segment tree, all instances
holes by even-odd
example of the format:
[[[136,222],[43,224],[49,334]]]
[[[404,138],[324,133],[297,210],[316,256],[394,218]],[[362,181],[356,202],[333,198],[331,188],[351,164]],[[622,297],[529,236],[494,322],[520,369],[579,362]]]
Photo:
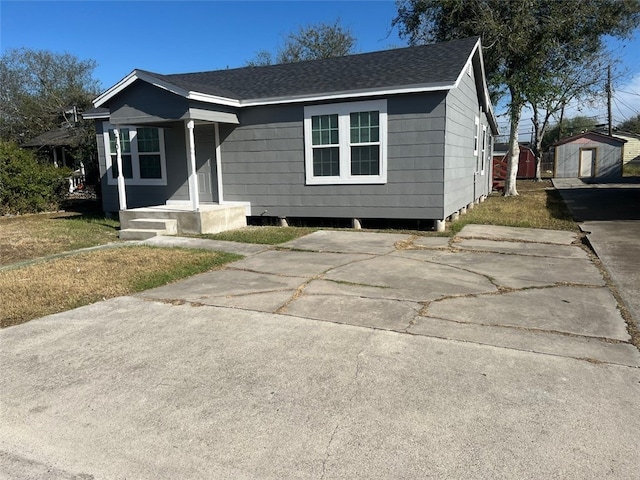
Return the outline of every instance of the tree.
[[[275,63],[280,64],[328,58],[347,55],[354,53],[356,40],[348,29],[340,25],[341,21],[337,20],[333,23],[320,23],[299,28],[297,32],[290,33],[286,37],[283,45],[279,48],[275,58]],[[274,63],[272,54],[265,50],[260,50],[253,59],[247,62],[247,66],[262,66]]]
[[[617,129],[623,132],[626,132],[640,134],[640,114],[627,120],[617,126]]]
[[[533,113],[533,141],[531,146],[536,162],[536,181],[541,181],[541,166],[542,154],[550,144],[548,140],[544,145],[545,136],[551,120],[559,113],[563,117],[565,105],[577,98],[587,100],[595,98],[601,94],[607,77],[607,66],[610,62],[608,55],[597,53],[589,59],[582,59],[578,61],[568,61],[562,58],[553,60],[548,59],[547,70],[558,72],[550,78],[545,89],[531,92],[526,96]],[[557,135],[561,129],[557,128],[551,142],[558,140]],[[588,126],[593,129],[595,124]],[[587,119],[589,124],[594,123]]]
[[[398,14],[391,24],[400,28],[400,34],[414,44],[444,41],[472,36],[481,36],[488,80],[493,101],[505,96],[510,122],[509,159],[504,195],[517,195],[516,184],[519,151],[518,142],[518,130],[523,107],[531,100],[539,100],[553,93],[552,82],[557,79],[560,65],[580,65],[583,59],[590,58],[603,50],[602,35],[625,36],[640,23],[640,3],[635,0],[529,0],[515,1],[493,0],[398,0]]]
[[[18,147],[14,142],[7,142],[0,140],[0,215],[32,213],[50,210],[58,208],[68,190],[67,178],[71,172],[67,169],[57,168],[48,163],[43,163],[38,161],[32,151]]]
[[[0,57],[0,138],[4,140],[12,140],[20,144],[36,136],[60,126],[61,120],[71,122],[70,107],[85,109],[91,105],[91,101],[99,92],[99,83],[92,75],[97,63],[92,60],[81,60],[67,52],[62,54],[43,50],[22,49],[11,49]]]

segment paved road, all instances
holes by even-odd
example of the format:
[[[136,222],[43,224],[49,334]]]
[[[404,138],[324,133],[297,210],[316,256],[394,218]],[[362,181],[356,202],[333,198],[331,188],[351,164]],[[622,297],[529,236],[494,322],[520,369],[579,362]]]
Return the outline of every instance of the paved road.
[[[640,183],[621,183],[587,184],[578,179],[554,179],[554,185],[559,191],[575,218],[580,224],[582,230],[586,232],[590,243],[612,278],[626,305],[634,318],[636,325],[640,326]]]
[[[94,479],[233,478],[401,478],[635,479],[640,466],[640,353],[633,347],[614,298],[587,253],[569,232],[467,226],[455,240],[362,232],[318,232],[289,243],[286,250],[247,250],[247,257],[224,268],[130,297],[121,297],[1,330],[0,377],[0,478]],[[152,242],[169,246],[173,240],[161,237]]]

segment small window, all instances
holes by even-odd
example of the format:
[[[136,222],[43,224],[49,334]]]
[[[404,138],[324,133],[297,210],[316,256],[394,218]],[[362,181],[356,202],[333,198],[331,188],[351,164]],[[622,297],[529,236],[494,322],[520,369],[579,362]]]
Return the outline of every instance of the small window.
[[[305,155],[307,184],[368,183],[386,183],[386,101],[361,102],[305,107]]]
[[[487,128],[484,124],[482,127],[482,141],[481,160],[481,164],[479,169],[482,175],[483,174],[484,174],[485,167],[485,163],[487,152]]]
[[[476,115],[475,119],[474,128],[474,140],[473,155],[476,156],[478,155],[478,150],[479,144],[478,146],[479,141],[478,136],[479,138],[479,119]]]
[[[153,127],[134,127],[128,126],[119,128],[123,175],[127,184],[152,185],[166,185],[166,163],[164,153],[164,134],[162,129]],[[118,176],[117,153],[117,145],[114,127],[105,122],[105,139],[106,159],[109,184],[116,184]]]

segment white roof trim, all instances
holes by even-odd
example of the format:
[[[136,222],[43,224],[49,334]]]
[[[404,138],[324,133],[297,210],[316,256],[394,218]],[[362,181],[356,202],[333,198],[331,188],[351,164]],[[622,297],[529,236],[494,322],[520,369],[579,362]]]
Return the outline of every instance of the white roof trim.
[[[350,90],[349,91],[333,92],[324,94],[288,96],[240,100],[192,91],[187,91],[169,83],[165,82],[145,73],[134,70],[122,80],[99,96],[93,101],[95,109],[105,104],[109,99],[121,92],[137,80],[141,80],[190,100],[214,104],[237,107],[262,106],[267,105],[329,100],[364,97],[369,96],[427,92],[448,90],[455,88],[458,84],[430,84],[414,85],[397,88]]]
[[[156,78],[144,72],[134,70],[119,82],[99,96],[93,101],[94,107],[97,108],[104,104],[108,100],[122,91],[139,79],[170,92],[186,98],[188,96],[189,92],[174,85]]]
[[[487,113],[493,121],[496,133],[498,133],[498,126],[491,102],[487,84],[480,39],[478,39],[457,79],[453,87],[457,89],[467,70],[469,64],[473,65],[473,58],[477,51],[480,59],[481,73],[483,90],[481,93],[481,99]]]
[[[109,118],[110,114],[109,112],[95,112],[91,113],[87,112],[88,113],[81,113],[81,116],[85,119],[96,119]]]
[[[305,95],[267,98],[263,99],[250,99],[241,101],[241,106],[245,107],[278,104],[297,103],[301,102],[331,100],[350,98],[357,98],[369,96],[380,96],[407,93],[414,93],[449,90],[455,87],[453,84],[440,84],[427,86],[425,85],[420,85],[397,88],[352,90],[341,92],[335,92],[319,95]]]
[[[497,132],[497,122],[491,103],[486,80],[482,55],[480,39],[478,39],[456,81],[452,84],[426,84],[405,86],[396,88],[374,89],[368,89],[334,92],[324,94],[288,96],[241,100],[193,91],[188,91],[170,83],[159,79],[154,76],[142,71],[134,70],[128,75],[93,101],[95,109],[107,102],[111,98],[124,90],[138,79],[183,97],[187,99],[206,103],[236,107],[245,107],[333,100],[371,96],[380,96],[410,93],[416,93],[451,90],[458,87],[467,69],[468,64],[473,61],[473,56],[478,52],[480,60],[483,89],[481,96],[486,111],[493,121],[493,125]],[[104,118],[96,116],[86,118]]]

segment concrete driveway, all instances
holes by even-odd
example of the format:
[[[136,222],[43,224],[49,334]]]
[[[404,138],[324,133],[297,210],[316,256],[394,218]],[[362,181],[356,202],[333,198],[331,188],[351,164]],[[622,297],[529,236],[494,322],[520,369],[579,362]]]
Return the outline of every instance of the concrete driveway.
[[[344,231],[319,231],[277,249],[245,248],[246,258],[227,267],[131,297],[121,297],[0,331],[2,372],[1,381],[0,477],[9,478],[99,479],[218,478],[576,478],[636,478],[640,463],[640,354],[632,344],[614,298],[596,266],[572,233],[469,225],[454,239]],[[160,237],[151,243],[191,242]]]
[[[595,184],[585,183],[579,179],[554,179],[554,185],[571,211],[576,221],[580,222],[580,228],[585,232],[590,243],[603,263],[605,268],[612,279],[628,310],[635,320],[636,325],[640,327],[640,183],[635,179],[624,179],[627,183],[605,183]]]

